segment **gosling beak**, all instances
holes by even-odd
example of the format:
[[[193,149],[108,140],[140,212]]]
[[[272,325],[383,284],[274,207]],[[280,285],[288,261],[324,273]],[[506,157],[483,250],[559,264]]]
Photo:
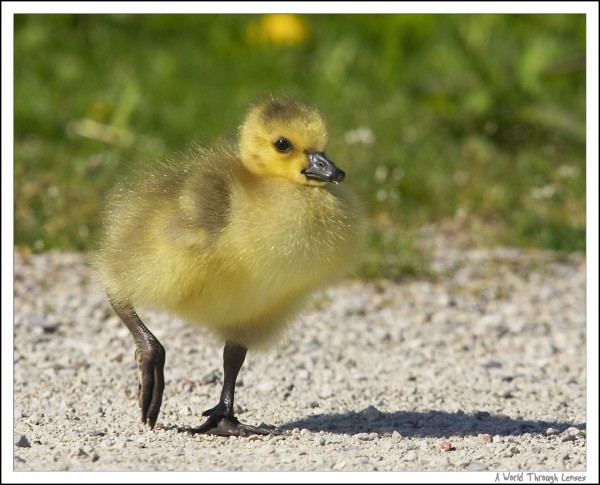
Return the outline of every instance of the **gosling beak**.
[[[345,173],[341,169],[337,168],[333,162],[327,158],[323,152],[311,152],[313,153],[308,153],[309,167],[302,170],[302,173],[309,179],[317,180],[325,182],[332,182],[337,184],[343,181],[345,177]]]

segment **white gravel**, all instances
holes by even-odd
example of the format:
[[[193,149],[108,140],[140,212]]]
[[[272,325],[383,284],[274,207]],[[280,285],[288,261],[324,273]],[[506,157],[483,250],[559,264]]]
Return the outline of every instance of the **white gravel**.
[[[432,247],[431,278],[391,282],[346,281],[320,295],[283,342],[267,354],[251,355],[242,369],[236,397],[239,419],[250,424],[269,423],[287,431],[287,435],[243,438],[192,436],[177,431],[178,426],[196,426],[202,421],[201,412],[217,403],[221,376],[221,345],[203,331],[157,313],[141,312],[142,319],[164,345],[167,353],[165,396],[155,431],[142,427],[136,399],[138,376],[133,343],[128,331],[111,310],[83,254],[52,253],[29,257],[14,252],[14,471],[555,471],[581,472],[586,471],[586,266],[582,254],[559,258],[543,252],[508,249],[461,249],[446,242]]]

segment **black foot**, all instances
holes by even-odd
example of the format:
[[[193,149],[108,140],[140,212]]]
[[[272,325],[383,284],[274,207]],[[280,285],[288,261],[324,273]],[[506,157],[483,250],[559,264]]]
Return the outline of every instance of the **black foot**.
[[[279,434],[278,430],[274,428],[264,426],[260,427],[253,426],[240,423],[238,419],[234,417],[228,417],[222,416],[217,418],[209,417],[205,423],[198,427],[184,430],[193,434],[207,434],[223,436],[239,436],[243,437],[253,435],[253,434],[260,435]]]
[[[260,435],[281,434],[276,428],[268,426],[257,427],[240,423],[238,419],[233,416],[227,415],[225,405],[221,402],[216,406],[203,412],[203,416],[208,416],[208,418],[201,426],[194,428],[184,428],[179,431],[185,431],[194,434],[207,434],[223,436],[247,436],[255,434]]]

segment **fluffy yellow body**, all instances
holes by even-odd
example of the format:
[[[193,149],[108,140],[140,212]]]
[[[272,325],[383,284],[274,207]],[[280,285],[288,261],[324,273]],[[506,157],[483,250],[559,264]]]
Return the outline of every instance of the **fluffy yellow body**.
[[[300,104],[293,122],[259,108],[252,111],[242,129],[240,147],[221,145],[206,149],[196,148],[181,160],[164,162],[137,174],[114,191],[106,213],[106,233],[95,263],[107,292],[113,301],[160,309],[176,315],[191,324],[205,326],[224,339],[252,348],[268,343],[300,310],[311,293],[343,275],[356,260],[360,242],[361,217],[356,202],[338,186],[308,179],[300,173],[308,151],[323,151],[325,135],[319,117],[307,124],[304,135],[298,119],[305,107]],[[272,138],[282,136],[295,140],[293,153],[282,154],[274,152]]]

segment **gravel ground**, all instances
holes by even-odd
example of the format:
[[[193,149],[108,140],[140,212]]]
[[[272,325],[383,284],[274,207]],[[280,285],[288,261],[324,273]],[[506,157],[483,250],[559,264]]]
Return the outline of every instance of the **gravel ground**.
[[[138,375],[133,343],[126,328],[111,311],[83,254],[53,253],[27,257],[15,251],[14,280],[14,471],[576,471],[586,471],[586,269],[584,256],[562,257],[513,249],[463,249],[447,241],[432,245],[432,277],[398,282],[345,281],[319,296],[282,343],[266,354],[250,355],[240,374],[236,403],[239,419],[250,424],[270,423],[286,431],[281,435],[228,438],[182,434],[176,427],[200,425],[202,411],[216,404],[220,390],[222,346],[205,332],[158,313],[141,312],[142,318],[167,349],[165,400],[154,431],[142,427],[136,399]]]

